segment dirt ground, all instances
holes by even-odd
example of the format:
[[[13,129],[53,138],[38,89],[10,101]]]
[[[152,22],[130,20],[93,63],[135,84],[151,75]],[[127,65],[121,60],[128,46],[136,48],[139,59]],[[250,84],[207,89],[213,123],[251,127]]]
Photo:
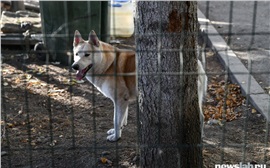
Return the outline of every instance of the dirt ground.
[[[138,154],[137,131],[136,102],[132,103],[129,109],[128,125],[124,128],[122,137],[118,142],[114,143],[106,141],[106,131],[113,127],[113,105],[111,101],[100,93],[88,82],[79,83],[75,80],[75,73],[67,66],[57,65],[51,63],[47,65],[43,62],[36,59],[34,55],[29,55],[29,59],[24,59],[8,53],[9,49],[2,49],[2,97],[1,128],[2,133],[1,152],[1,167],[52,167],[64,168],[79,167],[137,167],[139,159]],[[243,115],[230,122],[222,123],[217,123],[213,122],[205,125],[205,136],[203,139],[203,151],[204,167],[212,167],[216,164],[229,163],[229,164],[248,163],[257,163],[261,164],[266,162],[270,166],[269,158],[270,154],[268,128],[265,119],[252,108],[244,104],[242,104],[234,110]],[[209,80],[208,86],[227,80],[223,68],[219,63],[213,51],[207,48],[206,59],[206,68]],[[205,110],[209,104],[211,104],[217,100],[208,92],[205,105]],[[134,45],[134,41],[129,41],[123,44]]]

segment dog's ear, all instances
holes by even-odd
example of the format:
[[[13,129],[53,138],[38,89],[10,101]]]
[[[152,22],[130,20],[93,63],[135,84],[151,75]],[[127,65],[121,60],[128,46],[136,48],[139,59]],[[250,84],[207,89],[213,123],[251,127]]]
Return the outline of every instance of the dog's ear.
[[[77,29],[74,34],[74,40],[73,45],[76,46],[81,42],[83,41],[83,40],[79,31]]]
[[[99,47],[100,43],[99,44],[99,40],[94,30],[92,30],[89,35],[88,43],[89,41],[89,43],[95,45],[93,46]]]

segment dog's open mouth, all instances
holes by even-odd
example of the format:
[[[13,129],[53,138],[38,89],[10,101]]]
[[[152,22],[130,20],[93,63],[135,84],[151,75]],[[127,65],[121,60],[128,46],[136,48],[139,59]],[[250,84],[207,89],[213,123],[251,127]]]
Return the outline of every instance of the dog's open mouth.
[[[82,80],[86,75],[86,74],[91,68],[93,64],[88,65],[86,68],[85,68],[81,70],[78,70],[76,75],[76,79],[78,80]]]

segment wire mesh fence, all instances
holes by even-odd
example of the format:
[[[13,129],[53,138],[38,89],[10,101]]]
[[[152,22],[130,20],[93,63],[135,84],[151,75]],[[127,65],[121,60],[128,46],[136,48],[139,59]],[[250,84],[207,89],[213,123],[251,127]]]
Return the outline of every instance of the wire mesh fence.
[[[64,11],[59,20],[65,21],[51,33],[42,33],[41,37],[46,37],[48,45],[55,45],[53,49],[43,48],[35,52],[30,41],[33,36],[32,32],[24,33],[21,41],[22,45],[4,45],[2,39],[1,102],[1,167],[140,167],[140,134],[139,105],[137,101],[133,101],[129,106],[128,125],[124,127],[121,140],[114,142],[108,142],[106,131],[113,127],[114,103],[99,92],[103,87],[97,88],[85,79],[77,80],[76,73],[72,68],[74,54],[73,47],[74,33],[65,28],[78,22],[92,22],[85,32],[81,33],[81,37],[87,40],[94,21],[89,18],[97,15],[92,11],[98,6],[100,12],[104,11],[104,4],[86,2],[85,9],[90,16],[83,14],[71,23],[69,19],[73,7],[77,8],[76,3],[70,2],[62,2]],[[248,165],[270,166],[269,130],[270,102],[269,96],[270,76],[269,68],[270,62],[270,47],[269,2],[198,2],[198,18],[200,29],[198,36],[198,57],[202,62],[206,74],[208,78],[207,92],[204,98],[203,108],[204,116],[204,136],[200,145],[203,151],[203,167],[221,167],[222,164],[243,166]],[[96,29],[98,38],[113,42],[113,46],[133,52],[149,53],[155,52],[158,47],[143,51],[136,50],[135,39],[143,35],[135,33],[129,38],[114,37],[110,40],[110,33],[105,34]],[[122,76],[126,77],[134,75],[133,73],[123,74],[112,73],[108,74],[115,77]],[[202,75],[201,72],[182,72],[182,75]],[[183,50],[179,48],[179,50],[165,49],[159,53],[174,52]],[[143,74],[137,71],[137,75],[155,76],[158,74],[152,73]],[[62,62],[55,59],[60,55],[67,55]],[[164,75],[179,76],[179,72],[169,72]],[[160,41],[163,34],[159,32],[148,36],[158,36]],[[101,73],[92,75],[98,77],[108,77]],[[116,53],[116,50],[110,50],[103,53]],[[111,22],[115,22],[113,15]],[[115,94],[122,91],[115,90]],[[180,64],[185,66],[185,61]],[[219,39],[225,39],[224,43]],[[89,54],[95,54],[92,50]],[[242,65],[246,70],[241,69]],[[118,33],[112,29],[113,33]],[[80,27],[74,28],[80,30]],[[236,58],[240,63],[236,62]]]

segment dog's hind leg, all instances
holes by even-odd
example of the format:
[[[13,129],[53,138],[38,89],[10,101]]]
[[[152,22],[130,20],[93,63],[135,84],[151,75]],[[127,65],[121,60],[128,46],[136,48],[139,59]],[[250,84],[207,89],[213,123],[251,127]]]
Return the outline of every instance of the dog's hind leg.
[[[126,110],[123,121],[123,125],[121,126],[126,126],[127,125],[128,115],[128,108],[127,106]]]
[[[201,130],[202,137],[204,137],[204,115],[202,105],[203,101],[203,97],[204,97],[207,91],[207,80],[208,80],[204,70],[201,62],[198,59],[198,82],[197,80],[198,88],[198,96],[199,104],[200,114]]]
[[[121,136],[123,125],[125,122],[126,114],[128,107],[128,100],[121,99],[123,100],[117,100],[114,104],[114,128],[109,130],[107,133],[108,134],[107,139],[109,141],[117,141]]]

